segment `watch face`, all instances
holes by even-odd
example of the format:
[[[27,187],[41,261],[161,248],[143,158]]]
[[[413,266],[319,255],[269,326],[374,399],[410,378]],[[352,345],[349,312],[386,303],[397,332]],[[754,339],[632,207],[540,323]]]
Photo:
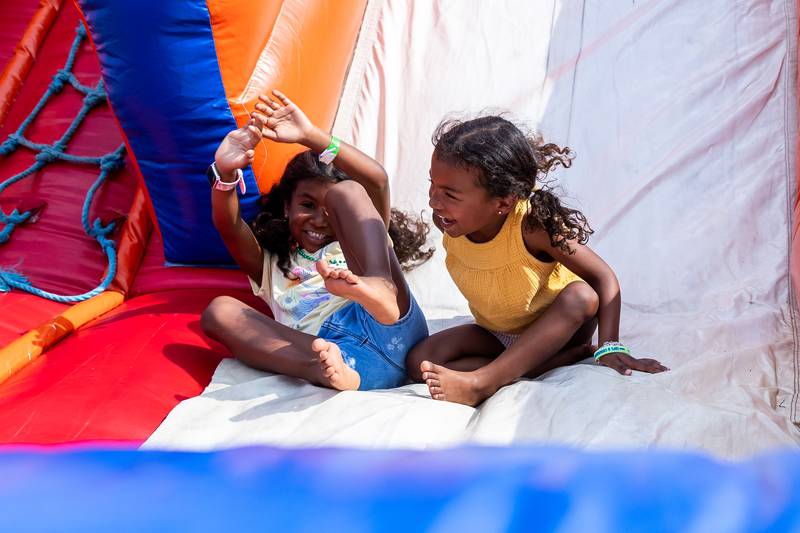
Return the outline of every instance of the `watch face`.
[[[206,173],[209,184],[209,186],[213,187],[216,181],[216,174],[212,165],[211,164],[208,168]]]

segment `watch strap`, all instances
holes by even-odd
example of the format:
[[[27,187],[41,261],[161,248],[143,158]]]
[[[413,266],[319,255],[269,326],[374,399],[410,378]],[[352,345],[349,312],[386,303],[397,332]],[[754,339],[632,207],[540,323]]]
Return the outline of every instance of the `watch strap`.
[[[207,176],[212,189],[223,191],[229,191],[236,188],[238,186],[242,194],[246,194],[246,186],[243,173],[241,169],[236,169],[235,171],[237,178],[234,182],[223,181],[214,161],[209,167],[207,171]]]

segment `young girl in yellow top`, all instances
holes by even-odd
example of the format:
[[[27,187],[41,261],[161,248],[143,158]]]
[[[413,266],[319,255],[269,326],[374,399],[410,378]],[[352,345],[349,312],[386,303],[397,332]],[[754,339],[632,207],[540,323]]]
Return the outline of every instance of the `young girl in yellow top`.
[[[655,359],[635,359],[619,340],[620,288],[612,268],[585,245],[592,231],[582,213],[564,206],[546,185],[535,187],[554,167],[572,165],[569,149],[543,143],[539,137],[528,138],[512,122],[495,115],[462,122],[452,121],[442,123],[435,133],[430,172],[429,206],[433,209],[433,222],[444,234],[447,270],[471,307],[476,322],[442,331],[421,342],[408,354],[407,367],[412,378],[427,382],[432,398],[476,406],[503,386],[523,376],[533,377],[558,366],[568,365],[594,354],[596,361],[628,376],[634,370],[655,373],[668,370]],[[596,351],[589,343],[598,325],[599,347]]]

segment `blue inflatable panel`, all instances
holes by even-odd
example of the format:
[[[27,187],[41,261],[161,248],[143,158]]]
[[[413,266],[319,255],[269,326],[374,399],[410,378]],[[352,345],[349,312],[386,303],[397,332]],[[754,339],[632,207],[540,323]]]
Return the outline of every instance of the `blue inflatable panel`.
[[[249,448],[210,453],[111,451],[77,451],[57,453],[5,453],[0,456],[0,531],[77,531],[453,531],[460,532],[525,531],[600,532],[677,531],[720,532],[800,530],[800,454],[795,451],[762,456],[742,463],[722,463],[701,455],[642,452],[595,454],[562,449],[522,448],[463,448],[433,452]]]
[[[205,172],[219,143],[228,132],[237,127],[227,101],[219,70],[206,2],[199,0],[158,0],[123,2],[111,0],[79,0],[97,51],[110,102],[136,158],[154,206],[164,243],[165,258],[169,263],[216,265],[232,262],[211,221],[210,194]],[[246,175],[248,194],[242,201],[242,215],[249,220],[257,211],[258,190],[252,173],[248,168]]]

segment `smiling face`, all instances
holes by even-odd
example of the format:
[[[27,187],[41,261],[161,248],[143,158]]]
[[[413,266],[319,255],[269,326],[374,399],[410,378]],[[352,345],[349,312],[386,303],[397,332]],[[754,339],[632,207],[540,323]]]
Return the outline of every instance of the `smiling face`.
[[[324,206],[325,197],[329,189],[335,183],[322,179],[303,179],[297,183],[294,191],[290,200],[286,205],[286,213],[291,235],[300,247],[312,254],[336,239],[333,229],[330,224]]]
[[[433,210],[434,224],[451,237],[467,236],[472,242],[486,242],[494,238],[500,230],[515,201],[511,198],[494,198],[479,182],[480,174],[477,169],[458,165],[440,159],[434,151],[431,161],[429,197],[429,205]]]

